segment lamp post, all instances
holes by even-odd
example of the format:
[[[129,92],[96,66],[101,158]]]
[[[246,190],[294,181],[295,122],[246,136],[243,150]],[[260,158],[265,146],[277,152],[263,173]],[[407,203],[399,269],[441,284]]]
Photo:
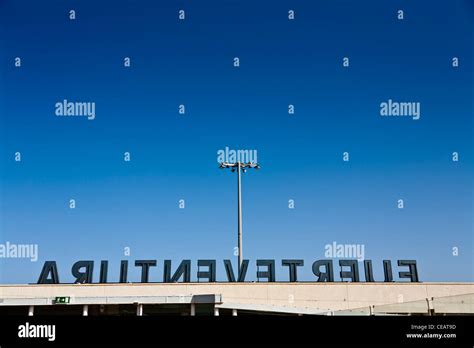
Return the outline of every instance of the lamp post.
[[[231,168],[231,172],[237,171],[237,175],[238,191],[237,189],[238,197],[238,266],[240,271],[243,259],[242,238],[242,216],[241,193],[241,171],[245,173],[249,169],[260,169],[260,165],[256,163],[244,163],[239,161],[235,163],[224,162],[220,163],[219,168],[224,169]]]

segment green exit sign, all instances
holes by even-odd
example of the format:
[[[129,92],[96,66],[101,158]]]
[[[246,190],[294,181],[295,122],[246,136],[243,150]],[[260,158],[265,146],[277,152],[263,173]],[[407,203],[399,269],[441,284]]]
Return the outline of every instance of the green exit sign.
[[[52,303],[57,304],[69,304],[70,302],[70,297],[55,297],[54,302]]]

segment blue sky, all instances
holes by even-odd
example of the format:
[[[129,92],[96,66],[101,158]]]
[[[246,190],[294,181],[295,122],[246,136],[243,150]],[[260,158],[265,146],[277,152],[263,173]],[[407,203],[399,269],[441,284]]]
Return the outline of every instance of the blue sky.
[[[159,267],[151,272],[151,280],[162,280],[162,260],[235,259],[236,233],[236,176],[217,168],[218,149],[256,149],[262,170],[246,173],[243,179],[244,257],[252,260],[248,279],[255,278],[255,258],[302,258],[306,263],[299,278],[312,280],[311,262],[324,258],[324,246],[333,242],[365,245],[365,257],[374,261],[375,279],[382,280],[382,259],[416,259],[421,281],[473,281],[473,49],[474,7],[470,1],[297,1],[199,1],[140,1],[99,2],[85,1],[0,1],[0,243],[36,243],[39,247],[39,262],[20,259],[0,259],[0,283],[29,283],[37,281],[44,260],[58,260],[61,281],[72,281],[70,266],[79,259],[111,260],[110,278],[117,281],[120,259],[158,259]],[[421,119],[380,117],[379,104],[387,99],[421,103]],[[96,102],[96,119],[55,117],[55,103],[62,100]],[[277,265],[277,279],[287,280],[287,270]],[[186,21],[177,20],[179,9],[186,10]],[[222,265],[218,262],[218,278],[226,279]],[[123,67],[123,57],[131,57],[131,68]],[[295,10],[295,21],[287,20],[288,9]],[[178,104],[186,105],[186,115],[178,114]],[[460,67],[452,68],[452,57],[459,57]],[[23,59],[21,68],[14,67],[15,56]],[[350,162],[341,161],[344,150],[350,153]],[[77,11],[74,22],[67,17],[70,9]],[[398,9],[404,9],[405,20],[397,20]],[[125,151],[131,152],[131,162],[122,161]],[[342,57],[350,58],[350,67],[342,67]],[[460,162],[452,162],[452,152],[459,152]],[[397,209],[397,199],[404,199],[405,209]],[[139,280],[138,270],[130,270],[132,280]],[[17,150],[22,153],[22,162],[13,161]],[[240,57],[240,68],[233,67],[233,57]],[[288,104],[295,105],[295,115],[288,115]],[[123,256],[124,246],[132,248],[130,257]],[[76,199],[76,209],[69,209],[69,199]],[[178,200],[185,199],[186,209],[179,209]],[[288,209],[288,199],[295,200],[295,209]],[[453,256],[452,248],[459,248],[459,256]]]

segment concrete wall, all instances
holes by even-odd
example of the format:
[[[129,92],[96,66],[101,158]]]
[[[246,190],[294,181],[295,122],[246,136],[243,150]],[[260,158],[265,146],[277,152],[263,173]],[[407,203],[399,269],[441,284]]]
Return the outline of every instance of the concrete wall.
[[[71,296],[71,304],[104,303],[114,303],[114,299],[120,298],[119,303],[130,303],[139,302],[137,298],[144,299],[148,297],[162,297],[173,298],[177,301],[185,298],[187,303],[193,295],[212,294],[217,295],[222,307],[231,306],[246,308],[256,307],[263,308],[284,308],[294,311],[309,312],[313,313],[339,311],[385,305],[396,304],[401,308],[403,303],[407,304],[408,308],[419,308],[415,311],[425,312],[427,307],[426,303],[427,299],[453,297],[451,296],[474,294],[474,283],[309,283],[180,283],[166,284],[162,283],[144,284],[81,284],[37,285],[0,285],[0,305],[37,304],[51,304],[55,296]],[[468,300],[461,307],[465,312],[474,313],[472,301]],[[440,301],[445,305],[447,301]]]

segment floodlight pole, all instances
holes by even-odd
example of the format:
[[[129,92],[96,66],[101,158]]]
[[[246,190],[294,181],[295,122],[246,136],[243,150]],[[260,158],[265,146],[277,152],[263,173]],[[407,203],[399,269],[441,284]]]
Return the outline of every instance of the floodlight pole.
[[[243,253],[242,230],[242,210],[241,187],[241,171],[245,172],[249,169],[260,169],[260,165],[257,163],[251,163],[253,162],[245,163],[239,161],[235,163],[225,162],[220,163],[220,168],[223,169],[231,168],[232,173],[237,169],[237,180],[238,188],[237,192],[238,198],[238,234],[238,266],[240,271],[243,261]]]
[[[240,267],[241,268],[243,260],[242,238],[242,217],[241,196],[241,165],[239,161],[238,163],[237,168],[238,174],[237,172],[238,182],[238,266],[240,271]]]

